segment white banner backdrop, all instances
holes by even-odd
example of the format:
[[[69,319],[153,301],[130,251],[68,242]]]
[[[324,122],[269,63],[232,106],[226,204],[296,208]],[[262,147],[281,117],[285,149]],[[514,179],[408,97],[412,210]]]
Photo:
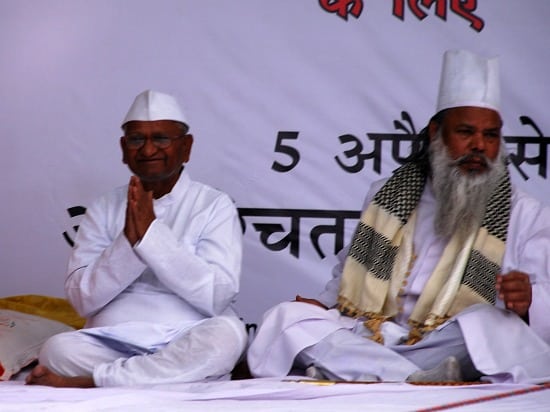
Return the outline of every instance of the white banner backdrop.
[[[329,278],[337,249],[349,241],[370,182],[389,175],[410,152],[411,140],[434,112],[442,55],[446,49],[464,48],[501,59],[504,133],[510,153],[515,154],[515,164],[511,166],[513,178],[521,187],[543,201],[549,199],[547,144],[550,134],[549,98],[550,36],[550,2],[546,0],[517,1],[507,0],[262,0],[92,0],[0,0],[0,89],[2,94],[0,120],[3,186],[0,249],[2,272],[0,295],[39,294],[62,296],[65,267],[74,234],[84,208],[97,196],[127,182],[130,174],[122,163],[119,145],[120,123],[136,93],[150,88],[176,95],[186,108],[195,142],[188,169],[192,177],[229,193],[239,208],[245,230],[242,287],[237,306],[246,322],[258,322],[264,311],[280,301],[293,299],[295,295],[316,296]]]

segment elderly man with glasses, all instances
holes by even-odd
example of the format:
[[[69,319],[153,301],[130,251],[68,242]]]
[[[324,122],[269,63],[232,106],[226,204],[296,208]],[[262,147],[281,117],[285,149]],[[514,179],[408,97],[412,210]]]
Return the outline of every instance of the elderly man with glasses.
[[[133,174],[128,184],[100,198],[88,208],[77,234],[65,284],[67,297],[78,312],[88,320],[83,330],[56,335],[46,342],[40,354],[39,363],[27,377],[27,384],[86,387],[201,381],[227,378],[246,346],[246,331],[231,305],[239,290],[242,248],[242,235],[235,206],[227,195],[203,184],[191,180],[183,165],[189,160],[193,140],[187,121],[174,97],[154,91],[146,91],[137,96],[122,124],[124,134],[120,140],[124,162]]]

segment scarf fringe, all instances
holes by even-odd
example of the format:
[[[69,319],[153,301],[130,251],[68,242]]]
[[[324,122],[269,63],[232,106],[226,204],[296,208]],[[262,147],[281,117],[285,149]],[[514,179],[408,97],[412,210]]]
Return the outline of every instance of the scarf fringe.
[[[339,296],[337,308],[342,315],[356,318],[363,317],[367,319],[363,322],[364,326],[373,334],[368,338],[378,343],[383,344],[384,342],[384,338],[381,332],[381,326],[389,317],[378,313],[362,311],[355,307],[351,301],[342,296]]]
[[[374,334],[368,338],[376,342],[384,345],[384,338],[381,332],[381,326],[389,317],[378,314],[372,313],[367,316],[370,318],[363,322],[365,326],[369,330]]]
[[[424,336],[426,334],[432,331],[445,322],[451,317],[447,316],[440,316],[430,315],[426,321],[427,322],[422,323],[415,321],[409,320],[409,324],[411,325],[407,341],[404,343],[407,345],[412,345],[420,341]]]

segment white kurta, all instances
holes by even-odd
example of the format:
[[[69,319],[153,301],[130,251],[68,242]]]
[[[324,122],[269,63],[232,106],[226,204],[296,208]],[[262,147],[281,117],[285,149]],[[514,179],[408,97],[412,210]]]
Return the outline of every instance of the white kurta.
[[[398,337],[406,334],[406,322],[425,284],[443,253],[447,241],[434,234],[433,223],[435,200],[428,184],[418,204],[418,214],[414,237],[414,247],[417,257],[408,280],[401,313],[396,319],[396,324],[389,323],[383,330],[387,343],[385,348],[364,338],[370,335],[360,321],[342,316],[335,310],[326,311],[306,304],[284,302],[267,312],[248,353],[248,360],[251,371],[255,376],[279,376],[288,373],[299,353],[308,347],[301,356],[320,364],[334,376],[343,379],[356,380],[365,377],[386,380],[403,380],[422,365],[424,369],[434,366],[433,361],[454,352],[427,351],[424,358],[399,345],[392,347]],[[450,335],[456,340],[456,324],[460,327],[462,334],[459,352],[466,351],[477,369],[495,380],[514,381],[534,381],[550,379],[550,324],[544,317],[550,310],[550,208],[542,206],[539,202],[514,189],[511,202],[511,214],[502,269],[504,273],[516,269],[533,275],[533,302],[530,309],[530,327],[526,326],[521,319],[502,310],[479,308],[464,313],[442,327],[430,337],[432,346],[443,346]],[[318,299],[328,307],[335,307],[344,261],[348,248],[339,253],[339,264],[333,269],[333,278]],[[385,181],[380,181],[373,185],[365,201],[366,207]],[[498,343],[490,336],[500,333]],[[496,307],[504,308],[503,301],[498,301]],[[487,332],[479,333],[480,328]]]
[[[67,297],[78,312],[87,319],[86,327],[90,333],[76,332],[64,341],[46,345],[40,360],[64,375],[93,373],[96,384],[120,385],[130,383],[167,381],[170,377],[160,376],[152,356],[144,365],[131,369],[139,361],[112,363],[108,361],[136,354],[160,352],[169,342],[188,338],[197,334],[190,332],[195,328],[201,328],[216,341],[223,356],[226,338],[234,347],[226,351],[233,365],[244,348],[246,342],[244,329],[231,306],[239,290],[242,249],[242,233],[236,209],[230,198],[225,194],[192,180],[184,170],[170,193],[154,201],[155,219],[140,242],[132,247],[123,233],[127,198],[127,186],[121,187],[102,197],[89,207],[78,231],[73,252],[68,265],[68,277],[65,284]],[[110,349],[94,361],[93,350],[83,349],[86,360],[81,359],[75,339],[81,341],[84,348],[88,343]],[[219,337],[208,320],[218,316],[222,318]],[[196,347],[194,352],[185,355],[200,360],[201,347]],[[181,363],[181,369],[189,369],[190,365]],[[89,366],[79,370],[78,362]],[[214,368],[210,371],[215,375],[220,371]],[[172,377],[179,373],[165,371]],[[171,365],[172,369],[178,369],[178,365]]]

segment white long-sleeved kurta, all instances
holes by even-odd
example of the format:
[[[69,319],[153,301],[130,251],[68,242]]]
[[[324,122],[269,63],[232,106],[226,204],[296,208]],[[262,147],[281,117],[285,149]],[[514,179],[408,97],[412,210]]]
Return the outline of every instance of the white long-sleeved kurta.
[[[550,208],[514,187],[511,202],[511,214],[508,229],[508,236],[502,266],[503,275],[512,270],[518,270],[531,275],[533,299],[529,314],[531,326],[541,338],[550,344],[550,324],[547,320],[547,313],[550,313]],[[403,298],[403,311],[396,321],[405,327],[418,297],[440,258],[448,240],[435,235],[433,220],[435,213],[436,202],[429,183],[425,188],[419,203],[417,220],[414,235],[414,249],[417,256],[409,277]],[[348,248],[347,247],[338,254],[339,263],[333,269],[333,277],[327,284],[325,290],[318,299],[329,308],[336,305],[339,285]],[[366,197],[364,207],[370,203],[387,179],[383,179],[373,184]],[[504,307],[502,300],[497,302],[497,307]]]
[[[246,347],[246,330],[231,306],[239,290],[242,248],[242,233],[236,209],[229,196],[193,180],[183,171],[171,192],[154,202],[155,218],[142,239],[132,248],[123,232],[127,200],[127,186],[121,187],[102,197],[89,207],[78,231],[65,285],[67,297],[79,313],[87,318],[86,329],[52,336],[42,347],[38,361],[62,376],[92,376],[96,386],[112,386],[225,379]]]
[[[550,309],[550,208],[514,188],[511,201],[511,213],[502,271],[519,270],[530,274],[533,282],[533,299],[529,313],[531,326],[527,327],[517,316],[512,316],[505,311],[485,310],[466,311],[457,317],[467,350],[476,368],[486,375],[493,375],[494,379],[517,382],[539,381],[550,376],[550,325],[545,318]],[[277,376],[288,373],[296,356],[308,347],[309,353],[323,354],[319,362],[340,378],[352,380],[362,376],[375,376],[380,379],[404,379],[416,369],[408,360],[392,352],[401,350],[389,343],[384,347],[363,338],[368,335],[361,321],[340,315],[336,310],[321,310],[316,306],[300,303],[282,303],[267,312],[248,353],[249,366],[254,376]],[[413,242],[417,257],[406,286],[401,315],[395,321],[400,325],[382,329],[388,343],[394,332],[406,333],[406,322],[422,289],[443,253],[446,241],[435,234],[433,227],[435,200],[428,184],[418,204],[418,214]],[[335,307],[344,262],[348,248],[339,253],[339,262],[333,270],[333,278],[318,299],[328,307]],[[365,207],[385,182],[381,180],[373,185],[365,201]],[[503,307],[503,301],[497,301],[497,307]],[[367,362],[376,358],[378,362]]]
[[[242,247],[242,234],[235,206],[228,196],[203,184],[192,181],[184,170],[172,191],[154,202],[155,219],[140,242],[132,248],[123,232],[127,199],[127,186],[123,186],[100,198],[89,207],[78,231],[73,252],[68,265],[68,277],[65,284],[67,297],[78,312],[88,319],[86,327],[111,326],[125,322],[140,321],[176,326],[218,315],[234,315],[231,305],[239,290]]]

